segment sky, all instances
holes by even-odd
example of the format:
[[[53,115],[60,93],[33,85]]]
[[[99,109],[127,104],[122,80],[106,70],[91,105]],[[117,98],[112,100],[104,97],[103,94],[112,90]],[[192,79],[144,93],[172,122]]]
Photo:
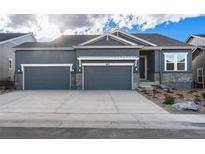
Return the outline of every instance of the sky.
[[[116,29],[131,33],[158,33],[172,37],[179,40],[184,41],[192,34],[205,34],[205,15],[195,14],[2,14],[0,17],[0,32],[22,32],[24,33],[31,32],[34,34],[38,41],[50,41],[62,35],[75,34],[100,34],[112,31]]]

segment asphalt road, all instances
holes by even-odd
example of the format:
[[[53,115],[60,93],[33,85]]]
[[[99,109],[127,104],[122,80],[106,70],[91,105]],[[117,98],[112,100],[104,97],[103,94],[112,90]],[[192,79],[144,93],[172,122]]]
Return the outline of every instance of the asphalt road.
[[[183,138],[190,139],[204,139],[205,137],[205,130],[179,130],[157,129],[111,129],[89,128],[25,128],[5,127],[1,127],[0,130],[0,138],[3,139],[185,139]]]

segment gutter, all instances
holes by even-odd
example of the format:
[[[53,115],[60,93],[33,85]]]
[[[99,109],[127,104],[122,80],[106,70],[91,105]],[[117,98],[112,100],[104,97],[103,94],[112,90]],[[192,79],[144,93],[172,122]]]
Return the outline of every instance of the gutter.
[[[159,56],[160,60],[159,63],[160,61],[159,66],[159,76],[160,86],[162,83],[162,47],[159,51]]]
[[[142,46],[74,46],[70,47],[24,47],[26,48],[22,47],[13,47],[17,50],[66,50],[83,49],[119,49],[117,48],[124,49],[139,49],[143,51],[144,50],[154,50],[171,49],[179,49],[177,50],[184,49],[190,49],[192,50],[196,47],[190,46],[163,46],[153,47],[149,46],[151,47],[146,46],[148,47]]]
[[[29,50],[27,51],[32,50],[75,50],[73,48],[69,47],[28,47],[24,48],[20,47],[15,47],[13,48],[17,50],[16,51],[22,50],[20,51],[25,50]]]

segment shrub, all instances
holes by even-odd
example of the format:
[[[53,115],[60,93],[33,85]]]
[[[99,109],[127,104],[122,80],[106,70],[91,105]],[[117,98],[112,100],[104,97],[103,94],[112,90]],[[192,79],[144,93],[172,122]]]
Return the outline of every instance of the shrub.
[[[200,96],[196,95],[194,97],[194,102],[196,103],[201,102],[201,100]]]
[[[202,92],[201,96],[204,98],[205,98],[205,92]]]
[[[172,86],[172,90],[177,90],[177,88],[173,87]]]
[[[175,100],[176,99],[172,96],[167,94],[163,95],[165,96],[163,104],[174,104]]]

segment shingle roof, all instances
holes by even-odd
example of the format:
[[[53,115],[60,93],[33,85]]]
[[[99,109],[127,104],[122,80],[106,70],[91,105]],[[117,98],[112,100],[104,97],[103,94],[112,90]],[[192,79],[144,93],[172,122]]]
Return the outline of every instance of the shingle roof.
[[[133,35],[140,38],[152,43],[157,45],[158,46],[189,46],[189,45],[185,43],[169,37],[159,34],[153,33],[139,33],[137,34],[131,34]]]
[[[0,33],[0,42],[1,42],[11,39],[25,35],[30,34],[28,33]]]
[[[62,35],[62,36],[58,38],[53,41],[49,42],[29,42],[19,45],[15,47],[22,48],[39,47],[39,48],[50,47],[71,47],[79,44],[99,36],[100,35]],[[130,34],[140,38],[157,45],[158,46],[189,46],[189,45],[183,42],[170,38],[169,37],[158,34],[148,33],[150,34],[144,33],[140,33],[136,34]]]
[[[94,38],[100,35],[64,35],[58,38],[51,43],[53,43],[57,46],[59,47],[61,46],[66,47],[70,47],[74,45],[77,45],[84,42]]]

